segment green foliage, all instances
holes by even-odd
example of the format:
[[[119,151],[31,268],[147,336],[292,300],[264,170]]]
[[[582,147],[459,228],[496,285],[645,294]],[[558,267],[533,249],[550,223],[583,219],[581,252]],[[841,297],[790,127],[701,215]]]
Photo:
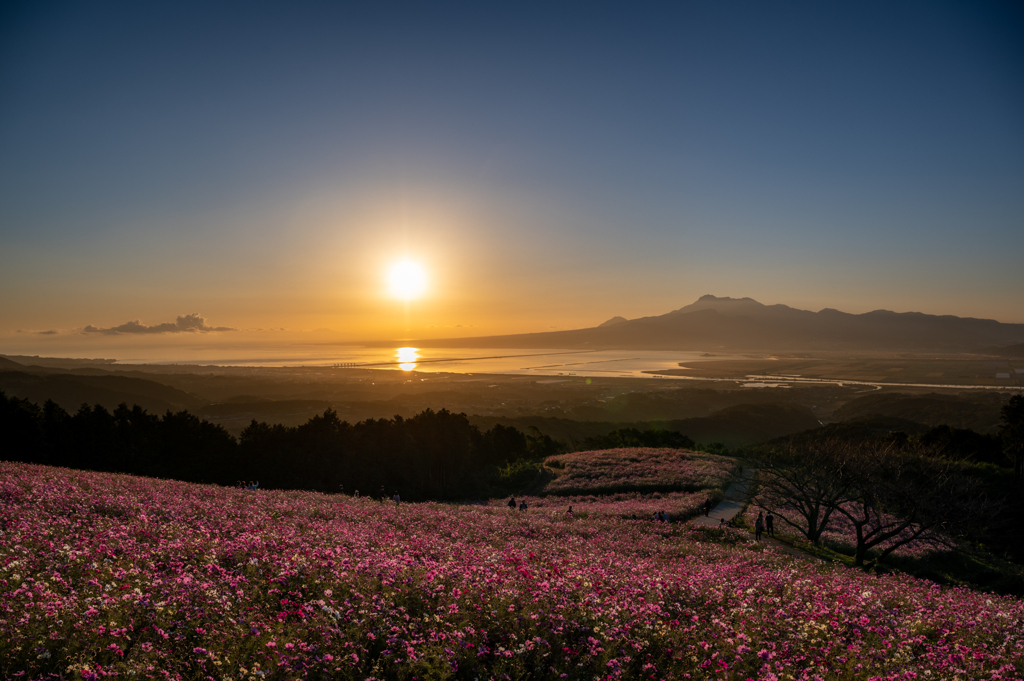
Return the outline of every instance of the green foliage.
[[[1018,596],[1024,596],[1024,570],[1021,566],[996,558],[984,550],[946,552],[933,554],[925,558],[898,556],[890,556],[886,564],[893,569],[941,584],[955,586],[966,586],[985,591]]]
[[[692,449],[696,446],[693,440],[679,432],[663,430],[653,430],[641,431],[635,428],[624,428],[610,432],[604,436],[588,438],[583,443],[582,450],[595,450],[621,448],[638,447]]]
[[[744,399],[769,398],[768,394],[759,392],[682,390],[671,394],[675,400],[687,400],[697,412],[707,415],[676,420],[665,420],[655,408],[646,413],[638,410],[624,414],[612,410],[608,412],[577,409],[565,413],[572,418],[556,418],[548,416],[471,416],[473,423],[487,428],[499,421],[530,432],[534,427],[558,440],[572,442],[574,450],[586,449],[584,442],[589,438],[598,438],[616,430],[635,428],[642,431],[663,430],[684,433],[696,442],[705,443],[718,442],[732,448],[755,445],[774,438],[804,431],[820,425],[814,413],[806,407],[786,402],[778,403],[731,404],[737,396],[725,397],[728,392],[743,395]],[[694,401],[698,398],[708,400],[699,404]],[[631,400],[640,396],[629,395]],[[612,417],[622,420],[608,420]]]
[[[542,433],[534,426],[530,426],[531,434],[526,436],[529,456],[534,459],[543,459],[547,457],[567,452],[569,448],[562,442],[558,441],[547,435]]]
[[[1012,463],[1015,477],[1018,481],[1024,480],[1024,396],[1016,395],[1010,399],[1001,411],[1001,420],[999,432],[1003,445],[1003,449],[1008,460]]]
[[[1003,453],[1003,444],[998,436],[978,433],[972,430],[940,425],[931,428],[896,417],[875,416],[856,420],[830,424],[787,438],[774,441],[768,445],[780,445],[784,443],[798,443],[811,444],[828,440],[866,445],[871,444],[884,444],[903,450],[914,450],[933,457],[1007,466],[1007,460]]]
[[[936,456],[958,459],[965,459],[982,463],[1003,464],[1002,446],[999,438],[992,435],[980,434],[969,429],[952,428],[947,425],[941,425],[908,440],[907,444],[911,446],[917,445]]]
[[[530,487],[536,485],[544,479],[545,470],[543,463],[535,460],[519,459],[498,468],[493,479],[496,495],[501,496],[508,493],[522,494]]]

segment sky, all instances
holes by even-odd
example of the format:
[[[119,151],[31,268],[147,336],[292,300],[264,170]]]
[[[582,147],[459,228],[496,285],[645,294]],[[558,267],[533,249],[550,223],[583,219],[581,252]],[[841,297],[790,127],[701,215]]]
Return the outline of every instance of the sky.
[[[632,318],[669,312],[710,293],[810,309],[921,311],[1024,323],[1024,6],[1017,2],[748,2],[640,3],[186,2],[5,2],[0,11],[0,353],[87,355],[102,342],[181,344],[245,338],[254,343],[315,337],[320,342],[463,336],[589,327],[617,315]],[[399,260],[417,261],[427,275],[423,297],[403,301],[390,293],[386,273]]]

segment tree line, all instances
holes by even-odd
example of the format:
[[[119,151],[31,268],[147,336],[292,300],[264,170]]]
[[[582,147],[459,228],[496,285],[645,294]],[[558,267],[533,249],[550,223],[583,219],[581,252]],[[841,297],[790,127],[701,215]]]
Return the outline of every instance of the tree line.
[[[493,469],[519,459],[538,459],[564,451],[564,445],[538,432],[528,434],[500,423],[485,432],[470,424],[467,415],[428,409],[410,418],[370,419],[350,425],[330,409],[295,428],[252,421],[236,440],[224,428],[183,411],[154,415],[138,406],[121,405],[111,412],[99,405],[84,405],[72,415],[50,400],[41,407],[26,400],[7,396],[0,390],[0,431],[4,445],[2,459],[100,471],[117,472],[231,486],[241,481],[258,481],[263,488],[314,490],[329,493],[361,491],[364,495],[392,494],[398,490],[407,499],[451,499],[486,493]]]

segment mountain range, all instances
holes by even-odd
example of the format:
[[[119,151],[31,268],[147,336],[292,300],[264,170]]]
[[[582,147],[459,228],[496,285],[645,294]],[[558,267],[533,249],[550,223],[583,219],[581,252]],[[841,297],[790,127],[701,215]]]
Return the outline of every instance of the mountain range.
[[[629,319],[615,317],[596,327],[572,330],[484,337],[413,341],[419,347],[583,348],[597,349],[741,351],[748,352],[847,351],[978,352],[988,354],[1001,347],[1024,342],[1024,324],[1002,323],[995,320],[881,310],[856,315],[828,308],[815,312],[780,305],[764,305],[750,298],[734,298],[705,295],[693,303],[662,315]]]

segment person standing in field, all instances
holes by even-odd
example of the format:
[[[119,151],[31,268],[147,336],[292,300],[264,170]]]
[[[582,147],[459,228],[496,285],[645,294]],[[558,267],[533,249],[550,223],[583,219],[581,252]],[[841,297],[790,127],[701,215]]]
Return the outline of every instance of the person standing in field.
[[[514,496],[509,498],[509,500],[507,504],[510,510],[514,510],[517,508],[517,504],[515,500]]]
[[[519,508],[520,511],[526,511],[527,509],[527,505],[525,501],[525,499],[524,499],[520,501]]]
[[[765,518],[765,526],[766,532],[769,536],[774,537],[774,517],[773,513],[769,510]]]
[[[764,525],[763,512],[759,512],[759,513],[755,522],[755,540],[760,541],[762,534],[764,530]]]
[[[396,490],[392,498],[396,505],[397,507],[400,503],[400,496],[397,490]]]

